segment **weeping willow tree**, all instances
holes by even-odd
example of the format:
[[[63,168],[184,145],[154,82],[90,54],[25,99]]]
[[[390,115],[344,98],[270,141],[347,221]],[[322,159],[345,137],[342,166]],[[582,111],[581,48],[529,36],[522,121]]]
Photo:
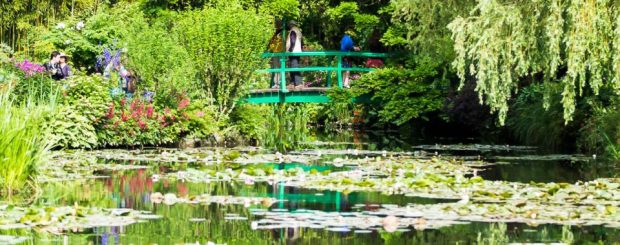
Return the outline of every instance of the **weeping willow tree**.
[[[456,57],[453,64],[462,83],[470,76],[477,80],[476,90],[482,103],[487,104],[499,117],[499,123],[503,125],[509,108],[508,102],[512,95],[518,91],[520,82],[526,80],[539,82],[545,85],[560,84],[565,123],[571,121],[575,110],[576,98],[587,91],[597,96],[600,89],[606,87],[620,93],[620,18],[620,1],[604,0],[481,0],[468,16],[455,18],[448,26],[452,33]],[[551,103],[549,95],[545,95],[544,105],[547,109]]]
[[[476,0],[437,0],[433,1],[421,0],[393,0],[390,6],[392,15],[392,23],[381,40],[385,45],[395,47],[403,47],[411,51],[417,55],[428,55],[436,58],[452,60],[454,53],[452,50],[453,44],[450,38],[450,31],[446,26],[456,17],[460,15],[466,15],[475,5]]]

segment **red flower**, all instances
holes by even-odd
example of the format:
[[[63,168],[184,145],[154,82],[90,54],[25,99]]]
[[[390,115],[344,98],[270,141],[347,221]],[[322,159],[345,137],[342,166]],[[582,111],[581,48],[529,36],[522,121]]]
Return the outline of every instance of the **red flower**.
[[[146,124],[144,121],[138,121],[138,123],[139,127],[143,130],[145,130],[147,125]]]
[[[114,111],[115,107],[114,103],[111,103],[110,105],[107,113],[106,116],[107,119],[112,119],[114,116]]]
[[[124,98],[120,101],[121,107],[124,107],[126,103],[126,98]]]
[[[179,102],[178,109],[178,110],[182,110],[187,107],[190,103],[190,99],[187,97],[183,99]]]
[[[124,110],[121,115],[121,119],[124,123],[125,122],[130,118],[125,114]]]
[[[153,107],[151,103],[150,105],[148,105],[146,112],[146,114],[148,118],[152,118],[153,116]]]
[[[138,100],[132,100],[131,104],[130,105],[130,110],[133,111],[136,109],[137,101]]]

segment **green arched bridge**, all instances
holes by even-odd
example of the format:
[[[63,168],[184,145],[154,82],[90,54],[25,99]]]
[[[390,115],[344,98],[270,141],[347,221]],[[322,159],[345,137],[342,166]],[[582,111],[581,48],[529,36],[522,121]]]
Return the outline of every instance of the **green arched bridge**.
[[[280,79],[278,88],[262,89],[251,90],[248,96],[242,100],[246,103],[255,104],[282,103],[328,103],[330,100],[326,93],[329,89],[336,88],[343,88],[343,79],[342,74],[344,71],[359,72],[371,72],[374,68],[358,67],[343,67],[343,57],[350,57],[375,58],[384,58],[388,56],[383,53],[357,52],[318,51],[294,53],[289,52],[277,53],[264,53],[262,57],[267,58],[277,57],[280,58],[280,68],[275,68],[262,70],[258,71],[272,74],[280,73]],[[292,72],[327,72],[326,82],[324,87],[306,87],[299,89],[287,89],[287,83],[286,74]],[[336,61],[336,66],[318,67],[314,66],[308,67],[290,68],[286,67],[286,62],[289,56],[308,57],[327,57],[332,59],[332,63]],[[353,98],[355,103],[367,103],[371,100],[366,97]],[[335,87],[331,80],[333,72],[336,72],[337,80]],[[272,76],[272,83],[270,87],[274,86],[273,74]]]

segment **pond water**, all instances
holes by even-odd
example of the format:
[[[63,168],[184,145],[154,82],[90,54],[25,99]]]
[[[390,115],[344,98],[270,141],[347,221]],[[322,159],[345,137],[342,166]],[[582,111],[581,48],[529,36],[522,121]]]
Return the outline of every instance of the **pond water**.
[[[205,170],[229,168],[224,163],[205,166],[198,164],[153,163],[146,161],[140,161],[100,159],[99,162],[126,165],[143,165],[147,168],[128,170],[97,170],[94,174],[108,177],[104,178],[43,183],[41,194],[33,204],[41,206],[78,206],[109,208],[126,208],[149,211],[162,217],[125,226],[106,226],[74,230],[65,234],[56,234],[29,229],[0,230],[0,234],[29,238],[25,243],[44,244],[197,244],[313,244],[471,244],[480,241],[506,241],[496,238],[499,230],[503,239],[519,243],[540,243],[560,242],[570,235],[574,244],[601,243],[608,244],[620,241],[620,230],[601,226],[564,227],[560,225],[531,225],[519,223],[508,223],[502,230],[492,223],[472,222],[431,229],[416,230],[412,227],[391,232],[378,228],[364,230],[309,228],[287,228],[257,229],[254,222],[263,218],[261,212],[271,211],[285,213],[320,211],[345,216],[353,213],[365,211],[372,212],[385,205],[432,204],[451,202],[456,200],[423,198],[404,195],[389,195],[378,192],[341,192],[285,186],[281,183],[259,181],[248,183],[232,181],[191,182],[157,177],[189,169]],[[552,156],[540,157],[535,149],[525,148],[511,149],[507,146],[469,145],[427,145],[415,146],[381,137],[380,142],[364,134],[363,136],[316,138],[304,145],[309,150],[296,153],[321,151],[325,158],[361,157],[365,154],[389,154],[400,151],[419,151],[415,154],[439,155],[487,159],[498,164],[482,167],[480,174],[484,179],[520,182],[573,182],[606,177],[616,177],[616,169],[607,163],[593,160],[583,156]],[[254,203],[236,204],[205,203],[201,204],[179,203],[171,205],[154,201],[154,193],[172,193],[179,197],[204,195],[273,198],[280,201],[263,205]],[[349,170],[348,166],[325,165],[315,160],[310,165],[297,163],[264,163],[252,165],[252,169],[290,169],[299,168],[309,172],[335,172]],[[232,165],[235,171],[248,170],[248,165]],[[327,216],[337,220],[341,217]]]

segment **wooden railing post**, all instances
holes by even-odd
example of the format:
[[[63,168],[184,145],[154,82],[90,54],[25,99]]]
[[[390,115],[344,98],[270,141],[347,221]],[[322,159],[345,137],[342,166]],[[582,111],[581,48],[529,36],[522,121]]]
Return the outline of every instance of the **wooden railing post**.
[[[337,73],[338,81],[338,87],[342,89],[343,87],[343,80],[342,76],[343,68],[342,66],[343,56],[339,54],[337,57],[338,61]]]
[[[281,56],[280,59],[281,64],[280,71],[280,92],[285,93],[289,92],[288,91],[286,87],[286,71],[285,73],[286,65],[286,56]]]

